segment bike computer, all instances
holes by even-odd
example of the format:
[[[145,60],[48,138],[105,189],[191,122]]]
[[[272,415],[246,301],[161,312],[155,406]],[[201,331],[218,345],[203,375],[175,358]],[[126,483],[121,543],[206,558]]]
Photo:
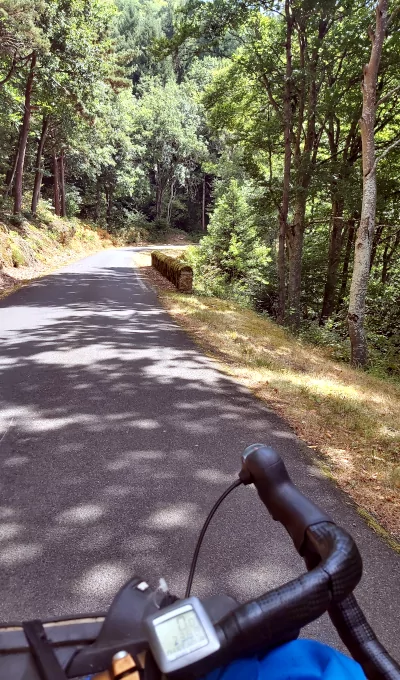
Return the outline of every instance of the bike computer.
[[[150,647],[156,662],[161,671],[167,674],[190,665],[212,654],[220,648],[220,643],[212,623],[201,602],[195,596],[182,601],[178,601],[146,619],[144,623],[147,631]]]

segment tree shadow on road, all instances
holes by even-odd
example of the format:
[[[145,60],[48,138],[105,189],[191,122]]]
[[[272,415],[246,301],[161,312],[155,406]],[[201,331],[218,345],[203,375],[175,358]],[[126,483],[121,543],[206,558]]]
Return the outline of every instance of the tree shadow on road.
[[[143,289],[130,268],[112,268],[85,273],[61,272],[20,291],[0,304],[0,318],[6,315],[5,330],[0,332],[0,496],[0,565],[3,594],[0,617],[9,620],[103,610],[124,581],[136,572],[154,583],[162,575],[174,590],[182,596],[196,538],[209,508],[238,473],[241,451],[253,441],[265,441],[289,458],[294,476],[303,464],[294,435],[280,419],[242,388],[218,372],[160,307],[153,292]],[[214,519],[202,551],[195,586],[196,593],[226,592],[243,600],[282,583],[302,571],[302,565],[283,529],[271,522],[253,490],[240,488],[229,498]],[[327,482],[303,473],[301,485],[313,498],[323,502]]]

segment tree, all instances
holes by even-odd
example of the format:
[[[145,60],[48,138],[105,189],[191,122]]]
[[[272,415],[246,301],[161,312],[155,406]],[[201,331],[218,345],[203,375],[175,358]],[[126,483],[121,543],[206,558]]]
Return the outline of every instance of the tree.
[[[375,128],[377,101],[377,82],[383,47],[388,21],[388,0],[379,0],[376,9],[375,31],[370,30],[370,36],[372,44],[369,63],[365,66],[362,86],[363,100],[362,114],[360,122],[362,146],[363,194],[360,224],[358,228],[355,246],[355,252],[348,313],[349,332],[351,344],[351,361],[355,366],[365,366],[368,358],[367,349],[367,343],[364,326],[365,316],[365,304],[370,270],[371,252],[375,228],[377,192],[376,171],[378,160],[375,150]]]
[[[195,257],[194,265],[206,271],[207,286],[208,290],[215,293],[224,285],[228,286],[237,298],[251,290],[254,294],[260,286],[267,284],[267,270],[270,259],[269,250],[264,244],[256,225],[249,201],[251,191],[251,187],[247,185],[240,185],[237,179],[231,179],[227,185],[222,184],[218,187],[215,208],[209,224],[208,233],[201,241],[198,253]]]
[[[14,214],[20,213],[22,205],[23,182],[23,178],[26,150],[30,125],[31,113],[31,103],[33,83],[34,79],[37,60],[37,53],[33,52],[25,88],[24,107],[24,112],[18,146],[17,153],[17,159],[15,175],[15,187]]]
[[[154,204],[155,219],[165,218],[168,224],[171,222],[172,203],[178,186],[184,188],[189,186],[191,175],[206,157],[207,149],[200,135],[201,120],[199,108],[191,97],[188,85],[184,83],[179,85],[173,80],[168,80],[164,87],[158,80],[148,80],[143,85],[141,98],[137,102],[135,118],[136,135],[143,140],[145,147],[142,162],[155,189]]]

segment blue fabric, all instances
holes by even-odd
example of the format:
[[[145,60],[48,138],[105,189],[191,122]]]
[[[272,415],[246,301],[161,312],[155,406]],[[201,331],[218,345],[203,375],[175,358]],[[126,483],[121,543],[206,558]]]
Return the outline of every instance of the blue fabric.
[[[358,663],[330,647],[312,640],[295,640],[271,651],[265,656],[255,656],[237,661],[224,668],[217,669],[206,676],[204,680],[315,680],[319,679],[328,680],[366,680],[363,670]]]

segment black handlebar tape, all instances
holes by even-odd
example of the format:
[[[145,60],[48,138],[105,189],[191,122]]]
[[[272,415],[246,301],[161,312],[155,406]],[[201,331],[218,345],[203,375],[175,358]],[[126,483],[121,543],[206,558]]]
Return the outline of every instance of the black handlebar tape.
[[[220,622],[217,627],[222,649],[229,656],[230,650],[237,659],[239,654],[262,648],[266,651],[287,639],[290,632],[295,632],[320,616],[331,606],[332,602],[339,602],[351,593],[361,578],[362,564],[358,551],[351,537],[344,531],[331,523],[322,523],[308,529],[307,540],[311,541],[321,560],[317,567],[289,583],[239,607]]]
[[[361,579],[363,569],[361,556],[355,543],[351,536],[344,530],[331,523],[320,523],[309,528],[306,533],[305,544],[305,553],[309,552],[318,557],[318,564],[321,559],[324,571],[330,576],[330,586],[332,602],[340,602],[352,592]]]
[[[330,604],[329,577],[320,566],[316,569],[252,601],[243,604],[217,624],[216,629],[221,645],[221,652],[228,654],[224,659],[224,663],[228,663],[234,658],[238,658],[244,654],[261,649],[266,652],[273,647],[279,645],[293,632],[296,638],[300,628],[316,619],[326,611]]]
[[[388,653],[379,641],[359,606],[354,595],[351,594],[339,603],[332,603],[328,611],[331,619],[341,638],[355,660],[359,662],[369,680],[400,680],[400,666]]]
[[[291,537],[298,552],[303,555],[303,545],[306,531],[310,527],[321,522],[332,522],[329,516],[303,495],[297,487],[292,483],[281,457],[272,449],[260,444],[255,444],[246,449],[242,458],[242,469],[239,476],[244,484],[254,483],[260,498],[273,518],[283,524]]]

